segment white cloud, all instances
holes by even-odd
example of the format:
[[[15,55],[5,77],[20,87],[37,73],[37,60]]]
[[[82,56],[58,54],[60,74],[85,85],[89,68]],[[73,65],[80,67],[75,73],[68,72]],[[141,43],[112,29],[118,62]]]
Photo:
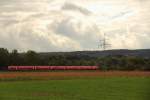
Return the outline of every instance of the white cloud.
[[[146,48],[150,48],[149,44],[150,42],[150,13],[149,15],[150,9],[150,0],[83,0],[81,4],[80,0],[73,1],[67,0],[28,0],[30,1],[24,0],[1,0],[0,3],[0,47],[5,47],[9,49],[18,49],[24,51],[31,49],[38,51],[67,51],[78,50],[97,49],[98,39],[102,37],[103,32],[105,32],[109,41],[112,45],[112,49],[129,49]]]
[[[86,9],[81,7],[74,4],[68,3],[66,2],[62,7],[63,10],[67,10],[78,11],[83,14],[86,15],[90,15],[92,13],[90,11]]]

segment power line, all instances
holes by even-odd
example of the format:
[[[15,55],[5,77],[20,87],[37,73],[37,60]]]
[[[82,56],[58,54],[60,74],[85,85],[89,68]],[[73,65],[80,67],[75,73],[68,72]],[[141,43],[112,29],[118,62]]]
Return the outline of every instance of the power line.
[[[111,43],[110,45],[107,41],[109,40],[107,39],[106,38],[106,34],[104,32],[104,36],[102,40],[101,38],[99,41],[98,48],[102,48],[100,49],[105,50],[110,47],[111,47]]]

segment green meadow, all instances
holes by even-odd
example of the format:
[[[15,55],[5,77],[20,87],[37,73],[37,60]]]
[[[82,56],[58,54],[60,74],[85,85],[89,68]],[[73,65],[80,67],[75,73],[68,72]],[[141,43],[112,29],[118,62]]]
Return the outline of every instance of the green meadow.
[[[103,77],[99,78],[87,78],[71,79],[43,80],[14,80],[0,81],[0,100],[150,100],[150,78],[148,77]]]

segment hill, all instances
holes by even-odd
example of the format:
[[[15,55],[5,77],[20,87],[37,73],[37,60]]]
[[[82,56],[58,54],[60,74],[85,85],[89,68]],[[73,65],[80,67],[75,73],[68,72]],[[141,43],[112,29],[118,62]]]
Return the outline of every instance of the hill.
[[[121,49],[119,50],[112,50],[98,51],[81,51],[67,52],[52,52],[42,53],[38,53],[42,56],[57,55],[66,55],[70,56],[68,55],[80,57],[82,58],[83,57],[90,57],[95,58],[99,57],[112,56],[132,56],[146,58],[150,58],[150,49],[145,49],[133,50]]]

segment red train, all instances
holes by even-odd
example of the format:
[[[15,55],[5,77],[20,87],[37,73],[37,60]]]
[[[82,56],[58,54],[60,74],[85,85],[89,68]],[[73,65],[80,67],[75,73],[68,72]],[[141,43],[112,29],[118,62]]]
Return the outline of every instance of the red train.
[[[16,70],[96,70],[100,68],[97,66],[8,66],[8,70],[13,70],[11,71]]]

